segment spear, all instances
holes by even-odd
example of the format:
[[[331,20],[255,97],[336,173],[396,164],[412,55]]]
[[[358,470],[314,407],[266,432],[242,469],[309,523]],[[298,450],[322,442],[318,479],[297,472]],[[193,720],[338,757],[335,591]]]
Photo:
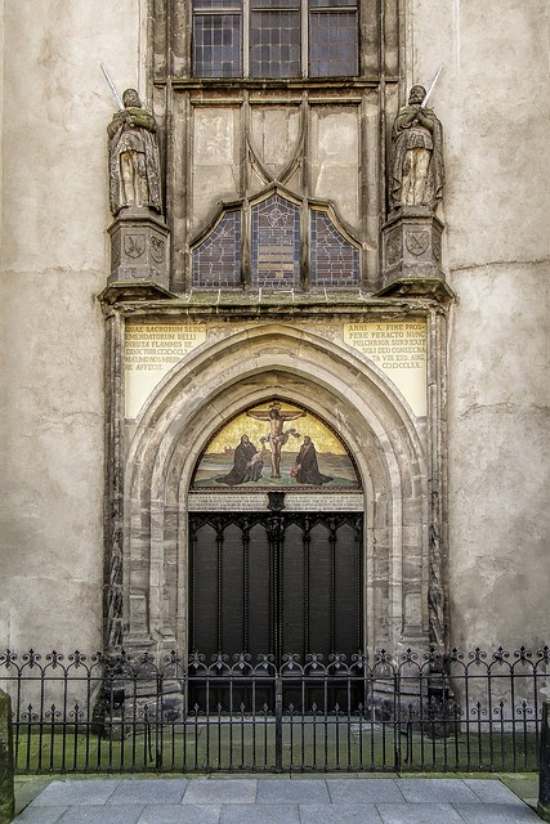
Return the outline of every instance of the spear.
[[[430,87],[425,96],[421,106],[422,109],[426,108],[427,104],[438,81],[441,73],[443,69],[443,63],[439,68],[434,78]]]
[[[125,109],[122,99],[115,85],[106,68],[103,63],[100,63],[100,67],[104,77],[108,85],[114,100],[120,112]]]

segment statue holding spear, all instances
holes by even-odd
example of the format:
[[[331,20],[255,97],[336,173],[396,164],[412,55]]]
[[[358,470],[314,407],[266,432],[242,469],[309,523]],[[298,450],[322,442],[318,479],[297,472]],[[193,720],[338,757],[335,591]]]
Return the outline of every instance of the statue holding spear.
[[[122,209],[134,207],[146,207],[162,214],[160,172],[160,157],[157,134],[157,126],[154,116],[142,106],[138,92],[134,89],[127,89],[121,98],[105,67],[101,64],[101,69],[108,84],[118,109],[107,129],[109,138],[109,170],[111,211],[115,217]]]
[[[428,91],[421,85],[413,86],[410,93],[408,105],[401,108],[394,122],[392,134],[393,155],[390,199],[393,208],[406,207],[428,207],[435,209],[438,203],[442,199],[445,176],[444,170],[442,126],[432,109],[428,108],[427,104],[442,71],[442,66],[437,73]]]

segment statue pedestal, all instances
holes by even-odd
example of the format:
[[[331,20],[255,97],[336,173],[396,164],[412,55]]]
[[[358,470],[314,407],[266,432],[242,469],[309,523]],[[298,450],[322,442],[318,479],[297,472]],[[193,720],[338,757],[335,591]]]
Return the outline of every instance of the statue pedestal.
[[[392,212],[382,229],[383,243],[382,267],[383,271],[383,287],[379,294],[385,295],[398,293],[414,296],[427,296],[452,297],[452,292],[446,282],[445,275],[441,267],[443,223],[433,213],[430,207],[401,207]]]
[[[111,270],[107,288],[114,287],[138,292],[156,290],[165,293],[169,291],[169,230],[160,215],[145,207],[123,209],[108,229],[111,240]]]

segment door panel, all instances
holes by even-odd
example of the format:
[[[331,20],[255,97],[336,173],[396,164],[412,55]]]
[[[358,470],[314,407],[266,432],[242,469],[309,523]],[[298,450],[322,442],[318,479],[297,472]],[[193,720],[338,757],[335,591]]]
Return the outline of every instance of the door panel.
[[[221,651],[236,652],[243,649],[243,633],[245,612],[243,605],[244,581],[243,582],[244,561],[243,542],[247,536],[241,527],[232,523],[225,527],[223,531],[222,558],[222,590],[223,594],[222,607],[222,629],[223,633],[220,645]]]
[[[255,656],[271,649],[270,628],[271,602],[270,553],[269,542],[266,524],[258,523],[249,530],[248,561],[248,597],[247,601],[248,611],[247,625],[248,629],[248,642],[244,648]]]
[[[304,646],[304,530],[296,524],[291,524],[285,529],[282,545],[282,576],[280,584],[281,588],[282,614],[281,651],[293,653],[297,652],[302,653]]]
[[[326,655],[332,651],[331,646],[331,551],[329,538],[330,534],[325,523],[317,523],[310,532],[309,594],[308,602],[309,606],[309,651]]]
[[[201,523],[197,529],[192,531],[190,556],[191,560],[191,594],[192,602],[191,615],[193,644],[192,649],[210,651],[218,648],[217,629],[217,621],[211,618],[216,615],[218,597],[217,586],[217,552],[216,530],[207,523]]]
[[[335,599],[336,609],[335,632],[335,649],[340,651],[357,650],[361,649],[361,609],[360,605],[361,591],[361,547],[358,543],[360,535],[347,522],[336,529],[335,564]]]
[[[191,649],[205,653],[208,657],[219,652],[231,655],[243,651],[256,655],[268,652],[279,664],[284,653],[297,653],[303,662],[307,653],[322,653],[326,658],[335,651],[350,656],[361,648],[362,516],[356,513],[325,513],[312,515],[299,513],[261,514],[197,513],[190,515]]]

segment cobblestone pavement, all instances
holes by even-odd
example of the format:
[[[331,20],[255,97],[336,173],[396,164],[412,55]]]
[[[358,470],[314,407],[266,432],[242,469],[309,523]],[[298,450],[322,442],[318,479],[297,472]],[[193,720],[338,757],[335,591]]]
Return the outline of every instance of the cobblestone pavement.
[[[536,814],[506,786],[498,780],[471,779],[375,778],[225,778],[181,778],[52,780],[15,820],[21,824],[170,824],[465,824],[521,824],[540,821]]]

